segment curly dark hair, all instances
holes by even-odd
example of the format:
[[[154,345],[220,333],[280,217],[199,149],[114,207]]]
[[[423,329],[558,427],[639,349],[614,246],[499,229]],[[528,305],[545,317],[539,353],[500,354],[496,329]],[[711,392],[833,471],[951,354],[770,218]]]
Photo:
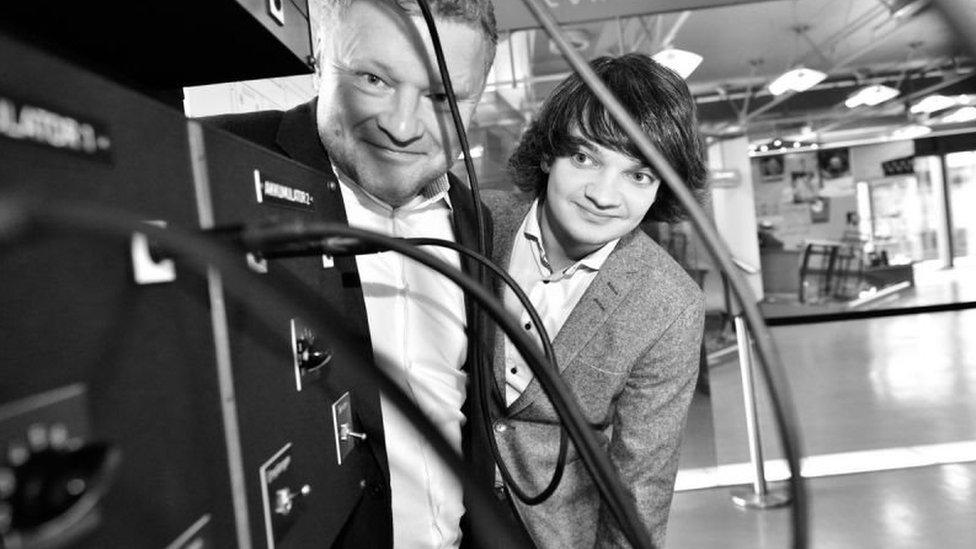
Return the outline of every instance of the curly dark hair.
[[[704,193],[707,171],[704,159],[704,149],[698,129],[695,103],[685,82],[675,73],[643,54],[633,53],[617,57],[599,57],[590,64],[597,74],[634,118],[686,184],[700,200]],[[508,164],[508,170],[517,188],[531,196],[543,195],[549,177],[540,166],[551,163],[555,158],[568,156],[578,151],[581,145],[592,142],[641,160],[644,156],[578,75],[574,73],[558,85],[546,100],[538,115],[528,127]],[[661,184],[654,202],[644,219],[648,221],[674,222],[685,217],[686,213],[669,187]]]

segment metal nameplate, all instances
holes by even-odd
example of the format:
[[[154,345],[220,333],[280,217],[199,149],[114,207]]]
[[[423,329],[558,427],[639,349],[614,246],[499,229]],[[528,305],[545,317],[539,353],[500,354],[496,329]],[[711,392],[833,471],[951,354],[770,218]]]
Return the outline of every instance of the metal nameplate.
[[[106,124],[56,109],[0,94],[0,138],[10,140],[105,163],[112,163],[112,142]]]
[[[306,211],[315,211],[314,197],[310,192],[284,184],[257,169],[253,171],[256,199],[259,204],[267,204]]]

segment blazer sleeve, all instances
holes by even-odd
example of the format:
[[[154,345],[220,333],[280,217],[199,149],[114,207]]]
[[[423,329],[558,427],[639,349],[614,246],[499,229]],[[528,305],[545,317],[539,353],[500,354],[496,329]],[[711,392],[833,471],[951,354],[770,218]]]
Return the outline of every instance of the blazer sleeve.
[[[704,303],[700,294],[676,316],[659,338],[647,347],[629,374],[613,415],[609,455],[656,547],[663,547],[667,523],[679,458],[680,443],[697,377],[704,317]],[[596,547],[626,547],[630,546],[607,507],[601,503],[596,541]]]

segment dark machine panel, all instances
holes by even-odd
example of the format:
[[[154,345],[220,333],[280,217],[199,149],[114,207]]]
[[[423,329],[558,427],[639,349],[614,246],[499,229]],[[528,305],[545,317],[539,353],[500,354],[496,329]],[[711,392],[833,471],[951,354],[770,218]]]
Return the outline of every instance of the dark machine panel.
[[[42,45],[83,65],[122,81],[128,86],[148,91],[175,90],[183,86],[309,73],[311,48],[306,0],[145,0],[141,1],[107,0],[99,2],[66,2],[55,0],[32,0],[0,3],[0,27],[33,43]]]
[[[303,547],[312,542],[325,548],[335,537],[363,493],[363,463],[369,456],[366,442],[358,436],[363,430],[357,410],[379,406],[376,390],[360,384],[350,372],[372,353],[366,338],[346,342],[357,356],[343,354],[333,346],[332,334],[314,333],[309,321],[286,311],[253,311],[228,298],[227,315],[245,475],[248,489],[249,515],[256,547]],[[242,223],[283,222],[292,220],[345,221],[337,186],[324,175],[222,131],[201,125],[215,226],[226,227]],[[332,258],[321,256],[264,260],[242,256],[242,265],[246,264],[270,284],[302,288],[329,306],[331,319],[366,335],[365,316],[353,258]]]
[[[233,510],[205,279],[177,266],[173,280],[137,285],[129,238],[100,239],[74,231],[63,234],[37,235],[0,251],[0,481],[0,516],[0,544],[12,549],[21,546],[121,547],[166,547],[181,539],[221,547],[235,547]],[[0,34],[0,191],[18,190],[45,200],[78,199],[133,212],[145,219],[193,229],[198,222],[185,119],[181,114]]]

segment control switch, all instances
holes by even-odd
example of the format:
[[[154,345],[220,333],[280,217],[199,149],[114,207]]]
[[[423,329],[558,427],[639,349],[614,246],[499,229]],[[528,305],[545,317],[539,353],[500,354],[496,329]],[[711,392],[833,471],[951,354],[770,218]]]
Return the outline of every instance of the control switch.
[[[332,405],[332,410],[334,431],[334,435],[338,464],[342,465],[344,459],[353,449],[357,441],[366,441],[367,435],[356,430],[354,425],[350,393],[346,392],[337,400]]]
[[[291,319],[291,326],[293,363],[297,390],[301,391],[307,385],[320,379],[326,367],[332,360],[333,356],[331,348],[318,343],[312,330],[297,319]]]
[[[268,548],[272,549],[282,541],[305,509],[305,501],[312,490],[310,485],[300,481],[292,456],[292,444],[288,443],[260,467],[260,473],[267,544]]]

